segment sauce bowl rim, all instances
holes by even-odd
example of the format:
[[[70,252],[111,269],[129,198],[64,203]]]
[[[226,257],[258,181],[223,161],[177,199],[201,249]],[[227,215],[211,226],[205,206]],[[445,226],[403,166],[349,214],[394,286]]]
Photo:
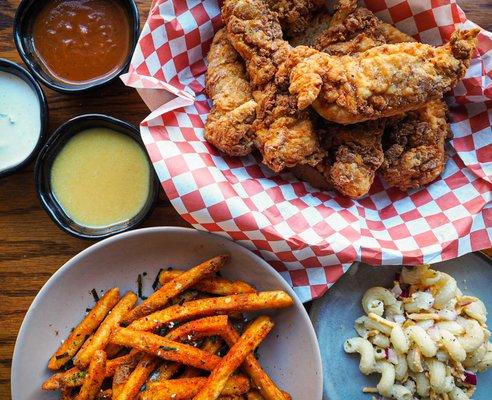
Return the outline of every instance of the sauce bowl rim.
[[[0,171],[0,179],[21,169],[28,165],[35,157],[40,150],[45,138],[48,125],[49,110],[46,97],[40,85],[29,71],[18,64],[10,60],[4,58],[0,58],[0,71],[12,74],[18,77],[27,83],[36,95],[40,109],[40,129],[39,129],[37,142],[34,148],[24,160],[18,164]]]
[[[86,92],[106,86],[114,81],[123,73],[127,70],[129,66],[140,35],[140,15],[138,7],[135,0],[117,0],[128,5],[129,9],[129,24],[131,31],[131,40],[128,53],[124,63],[113,72],[104,77],[80,85],[76,85],[65,83],[54,76],[48,71],[44,70],[41,74],[37,68],[40,64],[35,59],[33,55],[34,52],[24,46],[23,33],[29,34],[29,39],[32,39],[31,33],[24,31],[23,27],[30,18],[34,18],[37,13],[30,12],[35,0],[21,0],[17,8],[14,19],[13,28],[13,35],[16,48],[18,53],[29,70],[35,77],[47,87],[60,93],[73,94]],[[45,78],[49,76],[52,80]]]
[[[64,231],[69,234],[80,239],[95,240],[101,239],[134,229],[146,220],[150,215],[154,209],[158,200],[160,188],[160,184],[153,166],[144,144],[141,139],[139,129],[135,126],[127,122],[105,114],[89,113],[91,114],[84,114],[71,118],[59,126],[49,138],[41,149],[37,158],[34,170],[35,187],[37,196],[43,208],[55,224]],[[130,218],[127,226],[105,232],[100,234],[94,233],[85,233],[75,229],[66,222],[72,218],[68,216],[60,218],[56,212],[56,206],[52,203],[55,202],[62,209],[61,205],[54,198],[51,188],[45,188],[43,184],[45,179],[47,179],[44,167],[46,162],[50,161],[46,158],[54,151],[53,158],[61,151],[68,140],[89,127],[82,128],[76,132],[70,134],[66,134],[67,130],[76,128],[80,124],[89,121],[94,123],[93,127],[105,127],[96,123],[102,121],[113,126],[113,130],[117,132],[133,138],[143,151],[149,164],[150,173],[149,192],[146,203],[134,217]],[[61,145],[59,141],[64,139],[63,136],[68,136]],[[143,213],[140,217],[136,218],[142,211]],[[123,127],[125,131],[118,129]]]

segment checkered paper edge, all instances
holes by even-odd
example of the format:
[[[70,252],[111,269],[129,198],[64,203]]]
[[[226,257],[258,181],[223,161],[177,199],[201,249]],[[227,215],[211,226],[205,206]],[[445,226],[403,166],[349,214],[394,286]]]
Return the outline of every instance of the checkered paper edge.
[[[173,86],[175,96],[197,95],[193,105],[173,110],[142,123],[141,132],[149,154],[166,193],[176,210],[195,228],[223,235],[253,250],[274,266],[293,287],[303,301],[320,296],[344,273],[353,261],[362,261],[374,264],[413,264],[442,261],[473,251],[492,246],[491,158],[492,144],[491,126],[492,116],[492,34],[481,32],[479,44],[480,55],[475,58],[467,75],[448,99],[452,107],[452,127],[455,137],[447,146],[450,157],[444,175],[427,187],[407,194],[386,186],[381,180],[377,179],[370,193],[363,199],[354,202],[330,192],[321,192],[299,181],[288,173],[275,176],[253,156],[238,158],[223,157],[203,139],[203,126],[210,108],[210,101],[204,94],[205,59],[213,34],[221,25],[219,9],[215,1],[176,1],[162,0],[155,2],[142,34],[125,81],[129,86],[162,88],[162,83]],[[454,2],[445,0],[417,1],[375,0],[366,4],[379,16],[421,40],[437,45],[445,42],[458,26],[474,26]]]

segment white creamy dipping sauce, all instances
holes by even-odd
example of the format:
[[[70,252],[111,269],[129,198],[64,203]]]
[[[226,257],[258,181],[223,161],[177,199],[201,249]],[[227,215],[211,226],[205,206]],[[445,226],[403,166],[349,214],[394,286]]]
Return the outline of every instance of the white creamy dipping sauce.
[[[0,172],[16,166],[24,161],[32,152],[37,144],[41,129],[41,119],[40,117],[41,109],[36,92],[24,80],[13,74],[2,71],[0,71]]]

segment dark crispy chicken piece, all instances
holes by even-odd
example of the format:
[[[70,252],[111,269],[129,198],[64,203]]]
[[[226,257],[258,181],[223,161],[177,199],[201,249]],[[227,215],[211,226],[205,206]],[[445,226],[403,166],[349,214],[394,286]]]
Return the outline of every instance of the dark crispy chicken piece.
[[[215,36],[208,55],[208,67],[206,75],[206,86],[208,94],[213,101],[213,105],[205,126],[205,139],[225,153],[232,156],[243,156],[251,153],[253,146],[253,131],[251,126],[256,116],[256,103],[253,99],[251,87],[245,69],[244,63],[238,54],[229,42],[226,30],[222,28]]]
[[[447,106],[443,101],[439,100],[428,103],[418,110],[407,113],[405,117],[392,124],[388,124],[383,143],[385,148],[384,155],[384,161],[381,171],[384,178],[389,184],[403,190],[415,188],[431,182],[441,174],[446,163],[445,140],[452,135],[446,117]]]
[[[247,69],[253,88],[253,96],[258,104],[254,126],[256,136],[255,143],[262,154],[264,163],[277,173],[286,167],[292,167],[298,164],[317,164],[324,154],[319,146],[318,139],[309,115],[310,111],[300,111],[297,107],[295,97],[288,92],[289,81],[287,72],[279,72],[279,68],[287,58],[291,47],[283,38],[282,30],[276,13],[271,11],[262,0],[227,0],[222,11],[229,38],[233,46],[246,62]]]
[[[333,187],[346,196],[355,199],[363,196],[368,193],[374,180],[376,171],[381,165],[384,159],[381,143],[381,138],[384,130],[385,120],[376,120],[349,126],[337,125],[327,126],[329,134],[325,136],[325,141],[329,142],[324,145],[328,148],[331,155],[332,162],[329,174]]]
[[[436,48],[426,44],[414,42],[382,45],[353,55],[337,57],[321,52],[305,58],[292,69],[290,92],[298,96],[298,107],[302,110],[312,104],[316,111],[327,120],[343,124],[350,124],[392,116],[420,108],[428,102],[442,97],[444,93],[452,88],[465,74],[476,46],[477,29],[455,32],[448,44]]]

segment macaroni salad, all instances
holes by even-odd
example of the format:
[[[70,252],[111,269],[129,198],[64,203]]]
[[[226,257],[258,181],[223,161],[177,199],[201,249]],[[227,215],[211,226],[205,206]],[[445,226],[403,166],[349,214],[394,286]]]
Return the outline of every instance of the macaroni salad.
[[[393,288],[389,290],[382,287],[373,287],[366,291],[362,299],[362,305],[366,314],[355,320],[355,329],[359,336],[344,341],[344,350],[348,353],[358,353],[360,357],[359,370],[366,375],[378,372],[382,376],[376,387],[364,387],[363,392],[399,400],[427,399],[432,400],[464,400],[472,398],[477,382],[476,373],[484,371],[492,366],[492,345],[489,341],[490,333],[486,326],[487,312],[484,303],[478,298],[462,294],[455,280],[448,274],[430,269],[427,264],[411,268],[405,268],[396,276]]]

